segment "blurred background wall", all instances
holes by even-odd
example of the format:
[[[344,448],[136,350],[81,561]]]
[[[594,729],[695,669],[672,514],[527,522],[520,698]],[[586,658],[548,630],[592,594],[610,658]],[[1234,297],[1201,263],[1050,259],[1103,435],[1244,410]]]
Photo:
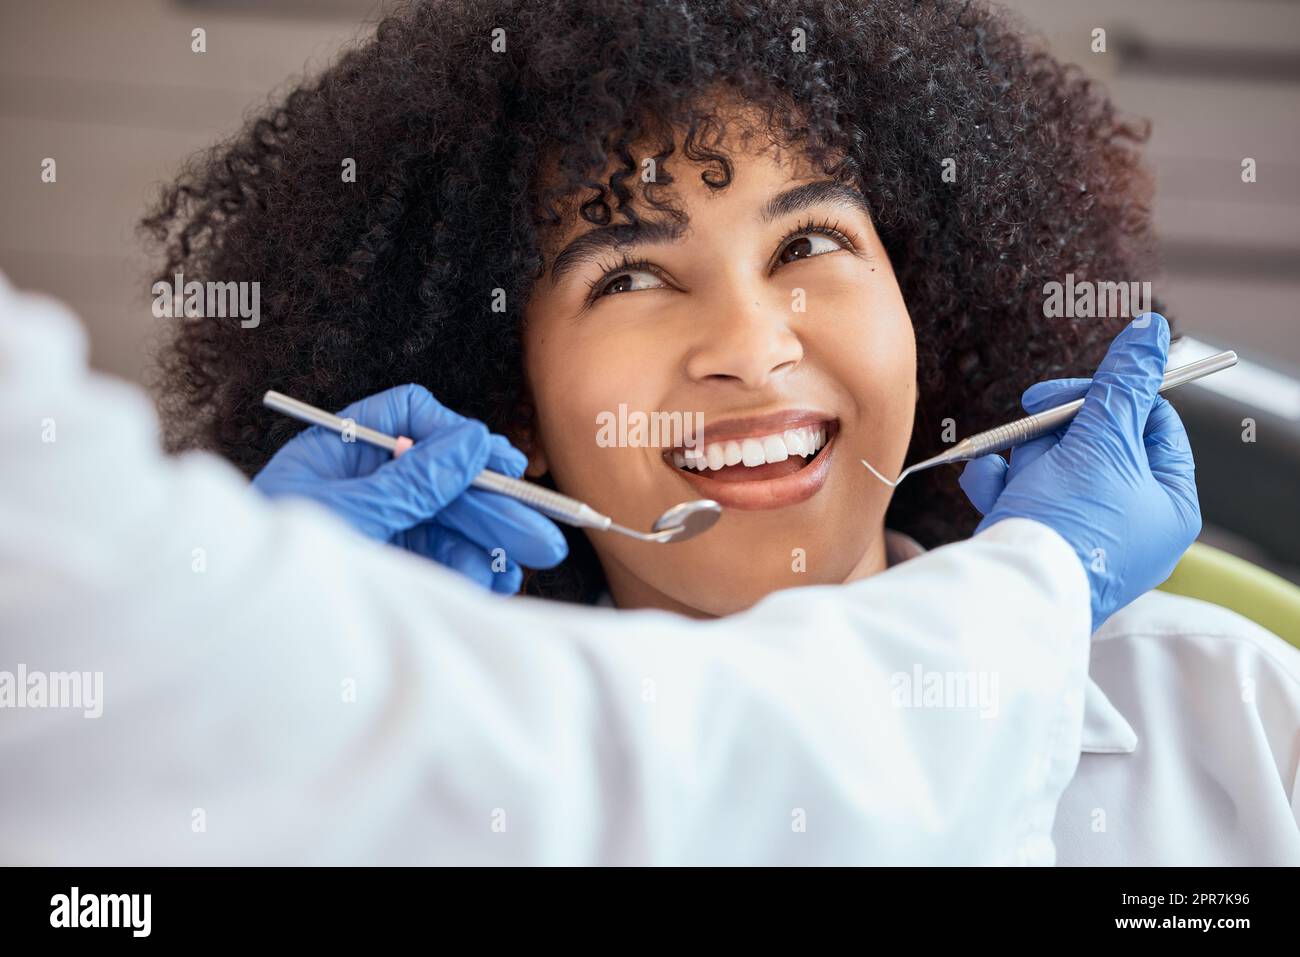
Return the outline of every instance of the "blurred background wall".
[[[69,302],[89,326],[95,366],[138,380],[146,362],[143,346],[155,329],[149,292],[150,261],[134,228],[156,185],[172,176],[186,157],[237,129],[244,115],[366,33],[384,0],[0,0],[0,266],[18,285],[43,289]],[[1157,176],[1157,219],[1164,246],[1166,301],[1184,331],[1294,372],[1300,363],[1300,34],[1300,1],[1279,0],[1012,0],[1026,27],[1044,37],[1060,57],[1078,64],[1108,86],[1118,106],[1155,123],[1148,156]],[[1275,383],[1276,412],[1300,434],[1300,396]],[[206,29],[207,53],[191,53],[191,29]],[[41,161],[56,158],[58,183],[41,182]],[[1242,161],[1249,156],[1257,163],[1257,182],[1242,182]],[[1095,28],[1106,30],[1106,53],[1092,52]]]
[[[159,321],[151,314],[151,261],[135,227],[156,186],[171,178],[188,156],[236,131],[246,113],[268,102],[272,90],[290,88],[297,77],[327,64],[344,44],[365,32],[361,22],[376,4],[346,0],[268,0],[243,3],[164,0],[0,0],[0,267],[16,285],[40,288],[70,303],[90,329],[94,365],[136,380],[145,366],[144,344]],[[42,183],[39,166],[46,156],[57,161],[57,183]],[[207,53],[191,53],[191,29],[205,29]]]

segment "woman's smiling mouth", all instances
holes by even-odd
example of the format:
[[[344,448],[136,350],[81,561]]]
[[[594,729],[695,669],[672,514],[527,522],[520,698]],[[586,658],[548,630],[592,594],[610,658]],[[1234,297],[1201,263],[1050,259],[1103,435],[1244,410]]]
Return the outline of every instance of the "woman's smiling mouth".
[[[726,508],[750,510],[786,507],[809,499],[825,485],[839,427],[838,419],[821,413],[798,410],[746,419],[727,420],[707,429],[702,449],[677,448],[664,452],[663,462],[704,496],[713,499]]]

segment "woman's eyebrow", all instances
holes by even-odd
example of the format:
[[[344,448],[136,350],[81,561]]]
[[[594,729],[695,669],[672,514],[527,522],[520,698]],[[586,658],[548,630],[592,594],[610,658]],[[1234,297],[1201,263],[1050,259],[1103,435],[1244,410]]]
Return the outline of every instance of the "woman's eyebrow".
[[[557,255],[551,267],[551,286],[558,285],[566,274],[586,262],[593,260],[605,251],[625,248],[636,245],[674,242],[687,232],[688,222],[642,220],[635,224],[615,224],[598,227],[578,236]],[[839,205],[860,211],[871,219],[870,205],[864,195],[854,187],[831,180],[821,180],[791,188],[771,197],[759,211],[758,218],[761,223],[768,223],[801,210],[821,205]]]
[[[871,211],[869,202],[861,192],[852,186],[831,180],[820,180],[791,188],[775,195],[764,205],[759,217],[761,222],[769,223],[787,215],[820,205],[839,205],[860,211],[870,219]]]
[[[669,222],[642,219],[636,224],[616,224],[597,227],[577,237],[559,253],[551,267],[551,286],[557,285],[566,273],[584,263],[595,259],[604,251],[624,248],[634,245],[673,242],[686,233],[687,223]]]

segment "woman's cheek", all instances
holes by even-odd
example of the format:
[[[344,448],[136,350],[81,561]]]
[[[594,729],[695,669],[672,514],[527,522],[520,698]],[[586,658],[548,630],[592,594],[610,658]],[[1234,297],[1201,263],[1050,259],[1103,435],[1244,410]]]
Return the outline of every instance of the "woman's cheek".
[[[624,447],[617,425],[620,404],[630,411],[646,407],[628,388],[628,384],[637,382],[634,374],[617,366],[575,363],[572,367],[585,370],[581,376],[554,382],[551,394],[538,403],[546,410],[545,431],[550,471],[557,484],[566,494],[586,500],[596,507],[614,508],[627,494],[626,486],[642,470],[637,459],[645,450]]]
[[[912,390],[916,374],[915,340],[911,323],[901,300],[845,303],[842,308],[816,318],[804,335],[806,356],[829,373],[828,378],[847,392],[857,410],[868,417],[882,409]]]
[[[890,451],[903,455],[909,442],[916,401],[916,358],[914,332],[904,312],[904,321],[889,323],[882,328],[878,325],[871,347],[862,354],[855,386],[858,395],[865,397],[863,404],[869,421],[872,417],[870,410],[878,410],[879,417],[873,425],[882,435],[892,438]]]

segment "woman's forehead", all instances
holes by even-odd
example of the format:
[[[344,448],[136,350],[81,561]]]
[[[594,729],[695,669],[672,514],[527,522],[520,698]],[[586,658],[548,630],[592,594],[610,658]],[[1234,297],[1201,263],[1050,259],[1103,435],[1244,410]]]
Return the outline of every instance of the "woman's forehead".
[[[727,186],[710,185],[721,171],[718,161],[706,158],[694,159],[684,155],[679,138],[671,155],[665,159],[658,158],[662,145],[646,140],[628,151],[635,169],[629,174],[627,162],[615,156],[606,164],[601,176],[590,181],[605,186],[604,199],[611,209],[611,221],[626,221],[617,212],[621,203],[610,188],[611,178],[622,172],[627,175],[618,184],[630,194],[626,202],[643,218],[668,215],[653,210],[646,197],[680,211],[691,203],[692,197],[709,198],[725,193],[740,181],[747,187],[761,185],[774,191],[786,185],[824,177],[804,149],[777,144],[768,137],[757,136],[752,129],[726,136],[707,149],[726,157],[731,178]],[[582,205],[600,197],[595,186],[585,185],[550,200],[550,207],[560,220],[554,223],[544,216],[538,218],[547,250],[551,252],[597,225],[581,215]],[[553,164],[543,176],[541,189],[554,191],[560,175]],[[657,170],[666,165],[673,181],[661,182]]]

